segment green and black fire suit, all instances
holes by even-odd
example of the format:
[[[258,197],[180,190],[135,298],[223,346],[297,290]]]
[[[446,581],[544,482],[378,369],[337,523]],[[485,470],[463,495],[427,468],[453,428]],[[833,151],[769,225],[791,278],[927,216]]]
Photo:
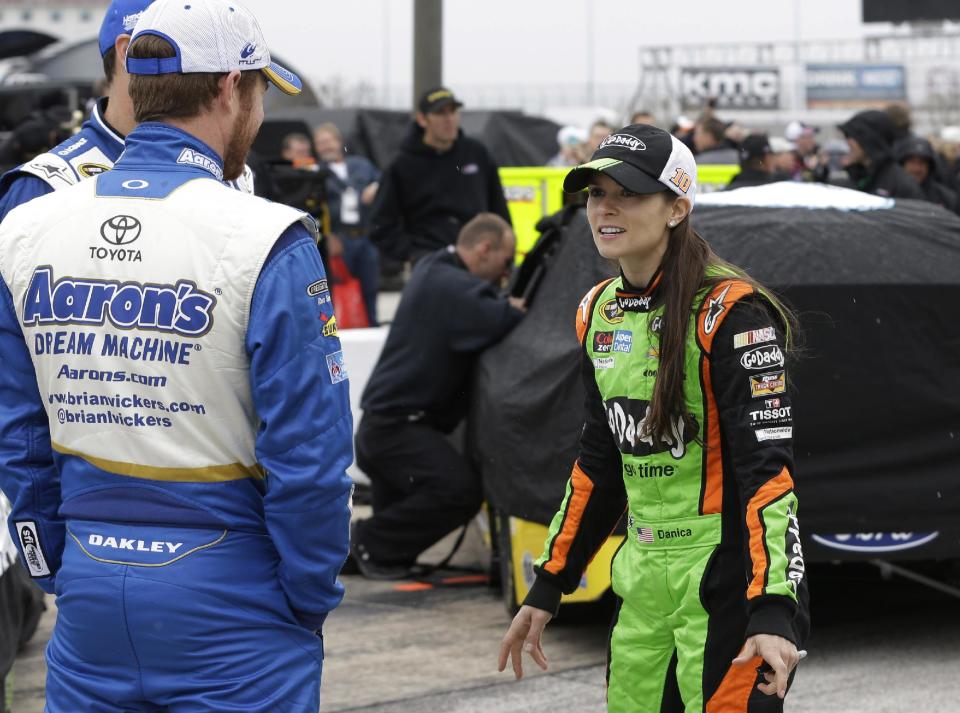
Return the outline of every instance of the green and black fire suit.
[[[587,414],[578,456],[559,512],[552,520],[544,554],[535,565],[536,580],[524,603],[555,613],[561,595],[575,590],[585,567],[625,513],[628,533],[612,565],[612,585],[620,606],[612,629],[608,667],[608,709],[632,713],[694,712],[725,713],[782,710],[782,700],[759,692],[761,658],[744,667],[730,666],[748,636],[762,633],[780,635],[801,647],[809,629],[806,586],[792,474],[792,408],[787,391],[784,326],[775,309],[746,282],[716,274],[698,296],[691,315],[685,352],[684,394],[690,421],[678,418],[670,439],[656,443],[642,431],[659,367],[659,333],[663,312],[659,272],[644,290],[633,288],[621,277],[597,285],[580,304],[576,327],[582,345]]]

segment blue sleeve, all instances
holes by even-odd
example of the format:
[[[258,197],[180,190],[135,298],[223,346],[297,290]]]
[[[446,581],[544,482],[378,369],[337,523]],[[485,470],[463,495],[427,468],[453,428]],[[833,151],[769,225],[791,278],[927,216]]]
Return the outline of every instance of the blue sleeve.
[[[344,589],[336,578],[348,553],[352,482],[346,472],[352,461],[352,423],[346,374],[325,276],[316,243],[299,222],[281,236],[262,270],[254,292],[246,341],[254,405],[261,422],[256,441],[256,455],[267,474],[264,504],[266,523],[281,559],[279,579],[298,621],[308,628],[319,629],[325,617],[342,599]]]
[[[47,416],[39,391],[31,358],[18,321],[9,288],[0,280],[0,402],[3,406],[0,410],[0,488],[13,505],[8,526],[26,569],[37,583],[46,591],[52,593],[64,546],[65,524],[58,514],[60,502],[60,479],[53,460]]]
[[[23,172],[6,174],[0,183],[0,223],[12,209],[37,197],[53,192],[50,186],[38,177]]]

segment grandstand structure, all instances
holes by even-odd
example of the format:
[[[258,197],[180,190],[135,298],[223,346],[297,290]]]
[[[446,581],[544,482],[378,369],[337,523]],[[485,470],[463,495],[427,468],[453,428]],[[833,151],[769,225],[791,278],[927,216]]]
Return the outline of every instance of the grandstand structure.
[[[737,43],[684,46],[675,45],[639,48],[640,80],[630,103],[633,108],[649,108],[659,116],[698,115],[711,97],[716,99],[718,115],[757,127],[776,127],[796,118],[827,127],[843,120],[856,110],[900,101],[910,104],[917,129],[928,131],[960,123],[960,30],[950,25],[913,25],[903,32],[852,40],[809,41],[789,43]]]

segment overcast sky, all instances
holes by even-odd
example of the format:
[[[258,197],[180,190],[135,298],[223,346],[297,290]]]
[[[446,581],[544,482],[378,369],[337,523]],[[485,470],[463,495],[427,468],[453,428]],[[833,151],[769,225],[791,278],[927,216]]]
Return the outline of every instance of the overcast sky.
[[[598,83],[632,83],[638,80],[638,48],[642,45],[695,44],[725,42],[793,41],[798,33],[802,40],[859,38],[865,33],[859,0],[591,0],[444,0],[444,81],[449,85],[501,84],[586,83],[589,76],[589,38],[592,33],[594,81]],[[286,58],[314,83],[338,77],[349,83],[364,81],[377,85],[410,85],[412,73],[412,0],[243,0],[257,16],[272,50]],[[868,33],[880,32],[885,26],[866,25]]]

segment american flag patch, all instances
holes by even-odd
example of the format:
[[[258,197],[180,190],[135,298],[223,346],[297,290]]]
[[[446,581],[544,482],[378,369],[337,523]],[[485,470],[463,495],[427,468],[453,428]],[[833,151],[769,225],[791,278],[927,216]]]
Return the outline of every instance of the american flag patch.
[[[637,528],[638,540],[641,543],[653,543],[654,541],[653,530],[650,528],[642,527]]]

